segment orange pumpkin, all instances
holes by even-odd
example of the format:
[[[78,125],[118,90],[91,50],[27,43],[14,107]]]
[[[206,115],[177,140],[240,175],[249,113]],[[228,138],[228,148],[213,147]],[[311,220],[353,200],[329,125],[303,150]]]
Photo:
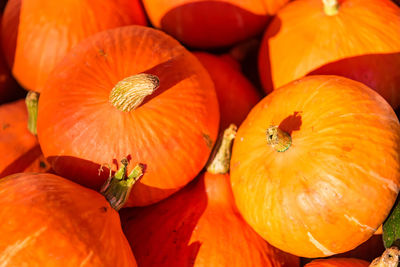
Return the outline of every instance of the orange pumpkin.
[[[3,46],[9,63],[12,68],[12,73],[24,88],[38,92],[42,90],[49,74],[57,64],[73,46],[90,35],[104,30],[133,24],[146,25],[146,19],[139,0],[59,0],[55,1],[39,0],[22,1],[18,0],[9,0],[4,13],[3,22]]]
[[[160,31],[140,26],[128,26],[107,31],[95,35],[78,45],[58,66],[49,79],[39,101],[38,136],[44,154],[52,165],[55,172],[86,186],[97,189],[102,185],[107,176],[107,172],[99,173],[99,166],[126,157],[133,163],[141,162],[147,165],[146,176],[136,184],[127,205],[147,205],[158,201],[179,190],[197,175],[206,163],[217,135],[219,120],[218,104],[213,84],[207,72],[198,60],[175,40]]]
[[[192,0],[144,0],[143,3],[149,17],[154,26],[163,30],[189,46],[199,48],[210,48],[215,47],[228,46],[246,39],[261,33],[264,29],[270,16],[275,14],[279,8],[280,8],[290,0],[220,0],[214,1]]]
[[[43,155],[36,137],[29,132],[27,128],[27,112],[24,100],[18,100],[18,101],[0,106],[0,152],[1,156],[0,167],[0,178],[14,173],[23,172],[46,172],[50,166],[46,161]]]
[[[292,267],[299,266],[299,258],[282,252],[268,244],[248,226],[240,215],[235,206],[229,182],[228,174],[231,142],[235,134],[236,127],[233,125],[224,132],[224,139],[214,159],[209,166],[208,170],[186,187],[167,199],[157,204],[148,207],[127,209],[121,211],[121,219],[124,231],[135,255],[139,266],[255,266],[276,267],[283,266]]]
[[[231,164],[231,182],[236,203],[245,220],[263,237],[271,244],[282,250],[299,256],[311,258],[328,256],[351,250],[370,238],[388,215],[396,199],[400,184],[400,127],[399,122],[393,110],[383,98],[366,86],[358,82],[338,76],[310,76],[293,82],[273,92],[258,103],[239,128],[233,148]]]
[[[396,110],[400,105],[400,95],[398,91],[400,84],[398,70],[400,66],[400,16],[400,9],[389,0],[303,0],[292,2],[279,11],[276,17],[271,23],[263,38],[259,55],[259,72],[265,91],[269,92],[305,75],[329,74],[342,76],[362,82],[382,95]]]
[[[129,245],[122,231],[119,216],[102,195],[92,190],[85,188],[53,174],[28,174],[16,174],[0,179],[0,220],[4,223],[0,223],[0,255],[1,263],[5,266],[56,266],[114,266],[133,267],[137,265]]]
[[[367,267],[369,266],[369,262],[362,260],[351,258],[332,258],[330,259],[321,259],[315,260],[310,263],[306,264],[305,267]]]
[[[194,54],[200,61],[207,70],[211,77],[214,83],[219,103],[220,113],[220,129],[224,129],[228,127],[231,122],[239,126],[254,105],[260,100],[260,96],[256,89],[243,75],[234,65],[234,63],[229,63],[226,59],[222,59],[217,56],[203,52],[194,52]]]

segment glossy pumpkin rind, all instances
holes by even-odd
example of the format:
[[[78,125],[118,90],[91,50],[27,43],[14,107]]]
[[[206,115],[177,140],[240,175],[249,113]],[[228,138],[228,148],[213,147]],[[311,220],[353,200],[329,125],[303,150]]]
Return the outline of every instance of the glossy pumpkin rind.
[[[130,26],[103,32],[93,36],[77,47],[66,57],[53,73],[40,97],[38,121],[38,135],[44,154],[51,163],[55,172],[86,186],[98,189],[107,178],[108,172],[98,173],[101,164],[109,163],[115,171],[114,162],[126,157],[131,163],[127,170],[139,162],[146,165],[145,176],[136,183],[127,206],[151,204],[165,198],[180,189],[198,174],[206,162],[217,135],[219,120],[218,104],[213,84],[207,72],[197,59],[175,40],[160,31],[140,26]],[[159,77],[160,87],[137,108],[129,112],[120,111],[109,102],[109,96],[112,89],[122,79],[143,72],[153,74]]]
[[[0,167],[0,178],[16,173],[23,172],[45,172],[49,170],[50,166],[46,161],[43,155],[36,137],[29,132],[27,128],[27,112],[25,102],[24,100],[19,100],[11,103],[0,105],[0,152],[1,156]]]
[[[29,174],[16,174],[0,179],[0,217],[3,222],[0,226],[0,257],[2,264],[9,266],[22,266],[27,263],[34,266],[129,266],[136,267],[136,262],[128,243],[122,231],[118,213],[112,209],[103,196],[92,190],[80,186],[58,176],[50,174]]]
[[[322,0],[303,0],[292,2],[280,10],[269,26],[263,38],[259,55],[259,67],[260,77],[265,91],[269,92],[303,76],[311,74],[317,75],[326,74],[342,76],[362,82],[382,95],[396,110],[400,105],[400,95],[398,91],[400,80],[397,71],[400,67],[400,39],[396,37],[400,35],[400,9],[389,0],[347,0],[339,1],[339,9],[337,15],[329,16],[324,13]]]
[[[63,0],[59,1],[33,0],[28,1],[10,0],[7,5],[3,19],[3,43],[13,75],[25,89],[41,92],[49,74],[71,48],[89,36],[98,32],[109,29],[133,24],[146,25],[146,18],[140,2],[136,0]]]
[[[332,258],[330,259],[321,259],[315,260],[310,263],[306,264],[305,267],[367,267],[369,266],[369,262],[362,260],[351,258]]]
[[[398,193],[400,181],[399,149],[400,139],[400,128],[398,120],[392,109],[382,97],[361,83],[337,76],[310,76],[291,83],[273,92],[256,105],[238,130],[233,149],[231,164],[231,181],[236,204],[247,222],[271,244],[287,252],[308,258],[323,257],[349,251],[368,239],[376,230],[388,215]],[[266,131],[271,125],[275,125],[291,135],[292,145],[284,152],[277,152],[267,144]]]
[[[147,13],[151,21],[154,26],[161,29],[190,47],[203,48],[211,48],[228,46],[247,39],[262,32],[267,24],[269,18],[276,13],[275,12],[290,0],[249,0],[245,1],[239,0],[208,1],[190,0],[144,0],[143,3]]]
[[[240,125],[251,109],[261,98],[257,90],[243,74],[233,66],[234,62],[230,63],[226,60],[211,54],[203,52],[194,52],[194,54],[208,71],[214,83],[219,103],[220,115],[220,129],[225,129],[232,123],[236,125]]]

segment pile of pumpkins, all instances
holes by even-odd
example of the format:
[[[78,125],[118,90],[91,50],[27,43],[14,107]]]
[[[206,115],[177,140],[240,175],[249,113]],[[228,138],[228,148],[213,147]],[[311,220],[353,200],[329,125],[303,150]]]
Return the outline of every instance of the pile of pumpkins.
[[[396,113],[400,107],[400,7],[392,0],[69,0],[2,0],[0,82],[0,266],[235,266],[306,267],[331,266],[397,266],[400,255],[400,208],[396,203],[400,187],[400,125]]]

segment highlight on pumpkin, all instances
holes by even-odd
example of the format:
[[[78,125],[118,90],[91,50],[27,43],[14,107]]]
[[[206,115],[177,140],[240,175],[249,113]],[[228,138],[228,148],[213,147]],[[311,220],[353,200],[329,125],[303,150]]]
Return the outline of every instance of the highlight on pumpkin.
[[[114,106],[120,110],[125,112],[129,112],[137,108],[143,102],[145,98],[153,93],[159,86],[159,78],[155,75],[145,73],[141,73],[126,78],[118,82],[112,90],[110,94],[110,101]]]

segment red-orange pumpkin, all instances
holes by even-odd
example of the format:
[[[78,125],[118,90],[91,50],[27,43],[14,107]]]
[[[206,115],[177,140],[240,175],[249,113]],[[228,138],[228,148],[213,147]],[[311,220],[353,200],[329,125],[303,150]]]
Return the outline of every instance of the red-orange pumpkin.
[[[395,108],[400,107],[400,78],[398,70],[400,69],[400,19],[400,8],[389,0],[302,0],[291,2],[280,11],[270,25],[264,36],[259,55],[259,67],[260,75],[265,91],[270,92],[275,89],[303,76],[313,74],[330,74],[344,76],[362,82],[379,93]],[[325,13],[323,2],[333,2],[333,8],[328,6]],[[340,4],[335,8],[335,2]]]
[[[262,236],[271,244],[287,252],[309,258],[322,257],[349,251],[370,238],[388,215],[398,194],[400,183],[400,127],[399,122],[393,110],[387,102],[373,90],[358,82],[338,76],[310,76],[293,82],[273,92],[258,103],[239,128],[233,148],[231,164],[231,182],[236,203],[245,220]]]
[[[235,206],[227,172],[229,168],[230,144],[235,133],[235,128],[230,128],[225,133],[221,148],[208,170],[186,187],[164,201],[148,207],[126,209],[121,211],[122,226],[136,258],[139,266],[231,266],[278,267],[282,266],[293,267],[299,266],[299,258],[282,252],[268,244],[246,224]]]
[[[305,267],[367,267],[369,266],[369,262],[362,260],[351,258],[332,258],[330,259],[321,259],[315,260],[310,263],[306,264]]]
[[[230,123],[234,123],[236,125],[240,125],[254,105],[260,100],[260,96],[256,89],[243,75],[234,65],[234,63],[230,63],[223,59],[211,54],[203,52],[194,52],[194,54],[200,61],[207,70],[213,80],[219,103],[220,113],[220,129],[224,129],[228,127]]]
[[[201,48],[206,48],[228,46],[258,34],[263,31],[267,23],[269,16],[275,14],[279,8],[280,8],[290,0],[219,0],[215,1],[193,0],[144,0],[143,3],[151,21],[154,26],[165,31],[184,43],[192,47]]]
[[[97,189],[102,185],[108,174],[98,172],[100,165],[127,158],[132,162],[147,164],[146,176],[135,185],[128,205],[146,205],[159,201],[180,189],[196,176],[206,163],[217,135],[219,120],[218,102],[212,81],[207,72],[198,60],[174,39],[157,30],[139,26],[128,26],[107,31],[95,35],[78,45],[58,66],[49,79],[39,101],[38,136],[44,154],[52,165],[55,172],[79,183]],[[118,91],[127,89],[124,84],[131,84],[126,96],[120,91],[119,97],[110,102],[110,96],[115,97],[113,88]],[[135,107],[124,107],[126,103],[134,103]],[[148,91],[148,84],[156,86]],[[152,94],[158,84],[159,88]],[[119,100],[131,99],[125,102]]]
[[[9,63],[12,68],[12,72],[21,85],[26,89],[41,92],[49,74],[57,64],[73,46],[90,35],[108,29],[133,24],[146,25],[146,19],[139,0],[59,0],[55,1],[41,0],[31,0],[27,1],[15,0],[9,0],[4,13],[3,22],[3,46]]]
[[[28,174],[16,174],[0,179],[0,232],[0,257],[2,265],[7,266],[65,266],[119,266],[123,267],[136,266],[136,262],[129,245],[122,231],[118,213],[113,209],[102,195],[92,190],[83,187],[53,174]]]
[[[41,151],[37,138],[28,131],[27,126],[27,112],[25,102],[24,100],[18,100],[18,101],[0,106],[0,153],[1,157],[0,164],[0,178],[14,173],[23,172],[45,172],[49,169],[49,165],[46,161]]]

